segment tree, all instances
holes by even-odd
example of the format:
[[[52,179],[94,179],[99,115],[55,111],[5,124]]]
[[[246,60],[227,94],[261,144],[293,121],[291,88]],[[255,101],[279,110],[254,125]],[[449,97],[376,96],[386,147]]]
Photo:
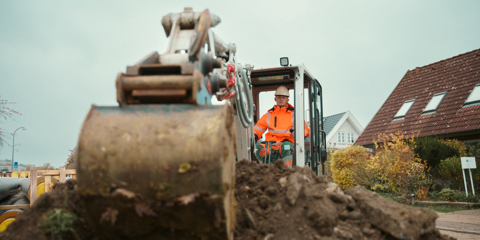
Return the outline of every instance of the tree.
[[[450,146],[447,141],[443,142],[436,138],[432,137],[424,137],[416,140],[416,144],[413,149],[416,155],[417,153],[420,159],[421,158],[424,163],[427,163],[427,167],[431,170],[435,170],[438,166],[441,160],[455,156],[460,157],[459,149],[453,147],[454,143],[450,142]]]
[[[34,166],[36,165],[28,164],[26,166],[26,171],[30,171],[32,167],[36,167]]]
[[[9,106],[17,103],[11,102],[7,100],[3,99],[2,100],[0,95],[0,121],[5,121],[9,119],[14,119],[15,115],[22,115]],[[5,142],[8,146],[8,142],[4,139],[9,138],[9,137],[4,130],[0,127],[0,150]]]
[[[76,169],[76,159],[77,147],[74,147],[74,149],[70,150],[69,149],[70,153],[68,156],[66,164],[66,168],[69,169]]]
[[[54,170],[55,168],[49,163],[44,163],[43,166],[38,167],[37,170]]]

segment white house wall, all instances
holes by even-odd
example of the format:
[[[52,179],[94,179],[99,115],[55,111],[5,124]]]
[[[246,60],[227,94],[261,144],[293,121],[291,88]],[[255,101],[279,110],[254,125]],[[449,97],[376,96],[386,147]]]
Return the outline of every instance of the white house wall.
[[[353,133],[354,137],[353,142],[358,138],[361,132],[357,131],[357,130],[353,125],[350,120],[350,118],[347,118],[340,126],[335,132],[331,132],[327,138],[327,148],[331,148],[340,149],[348,147],[353,145],[353,143],[347,143],[348,139],[348,133]],[[345,134],[345,143],[340,143],[338,140],[338,133],[340,132],[344,132]]]

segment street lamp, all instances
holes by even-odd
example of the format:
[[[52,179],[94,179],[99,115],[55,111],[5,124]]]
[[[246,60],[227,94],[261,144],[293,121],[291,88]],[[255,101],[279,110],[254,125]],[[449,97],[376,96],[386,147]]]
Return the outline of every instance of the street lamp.
[[[17,130],[22,129],[22,130],[26,130],[26,128],[24,127],[20,127],[18,128],[14,131],[13,138],[12,153],[12,165],[11,172],[13,172],[14,158],[14,154],[15,140],[14,142],[15,138],[15,135]]]

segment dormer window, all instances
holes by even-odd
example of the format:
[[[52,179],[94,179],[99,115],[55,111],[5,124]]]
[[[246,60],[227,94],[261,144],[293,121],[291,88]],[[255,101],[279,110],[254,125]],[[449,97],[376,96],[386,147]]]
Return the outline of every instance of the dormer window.
[[[466,101],[465,100],[464,107],[466,107],[476,105],[480,105],[480,83],[478,84],[476,84]]]
[[[416,99],[411,99],[413,100],[408,100],[404,102],[404,103],[397,113],[394,117],[393,121],[397,120],[401,120],[404,119],[406,115],[414,103],[415,103]]]
[[[432,98],[426,107],[423,112],[423,116],[424,115],[435,113],[438,108],[444,99],[447,93],[448,92],[444,92],[440,93],[434,94]]]

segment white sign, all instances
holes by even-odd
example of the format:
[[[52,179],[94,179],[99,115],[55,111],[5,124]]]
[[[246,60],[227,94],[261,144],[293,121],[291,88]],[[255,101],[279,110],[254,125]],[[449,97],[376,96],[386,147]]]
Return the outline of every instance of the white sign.
[[[465,187],[466,193],[467,198],[468,196],[467,182],[466,179],[464,169],[468,169],[469,170],[472,188],[473,195],[475,195],[473,180],[471,172],[471,169],[476,169],[476,164],[475,157],[461,157],[462,167],[462,172],[464,180]]]
[[[461,157],[462,169],[476,169],[476,164],[475,157]]]

